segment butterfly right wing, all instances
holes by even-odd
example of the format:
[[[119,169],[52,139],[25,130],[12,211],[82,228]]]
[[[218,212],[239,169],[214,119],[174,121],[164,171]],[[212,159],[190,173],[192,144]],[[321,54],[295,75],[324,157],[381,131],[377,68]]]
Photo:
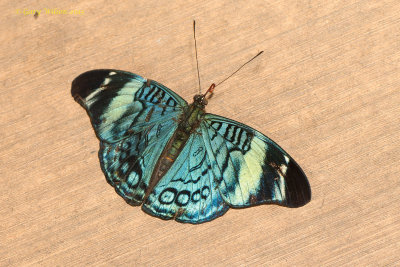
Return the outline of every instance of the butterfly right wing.
[[[176,221],[196,224],[212,220],[224,214],[230,207],[241,208],[262,204],[273,203],[289,207],[298,207],[310,202],[311,192],[307,178],[297,164],[288,154],[269,138],[248,126],[226,118],[211,114],[206,114],[198,130],[194,131],[177,158],[171,168],[154,188],[142,207],[145,212],[163,219],[175,219]]]

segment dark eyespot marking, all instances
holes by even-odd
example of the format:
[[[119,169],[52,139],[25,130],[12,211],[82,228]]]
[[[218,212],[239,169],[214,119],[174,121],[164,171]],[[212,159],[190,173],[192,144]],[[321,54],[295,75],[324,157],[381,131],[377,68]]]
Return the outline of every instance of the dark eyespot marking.
[[[126,182],[127,182],[127,183],[129,187],[130,188],[134,188],[138,185],[140,178],[138,174],[136,172],[132,171],[129,175]]]
[[[163,190],[159,197],[159,202],[162,204],[169,204],[173,203],[175,199],[177,194],[177,190],[174,188],[167,188]]]
[[[195,191],[192,195],[191,199],[193,203],[197,203],[200,199],[201,198],[200,189],[199,189]]]
[[[175,200],[175,202],[178,206],[182,207],[187,205],[190,199],[190,191],[186,190],[181,190],[183,191],[180,191]]]
[[[202,189],[201,193],[201,197],[204,199],[205,199],[209,196],[210,192],[210,190],[209,186],[204,186]]]

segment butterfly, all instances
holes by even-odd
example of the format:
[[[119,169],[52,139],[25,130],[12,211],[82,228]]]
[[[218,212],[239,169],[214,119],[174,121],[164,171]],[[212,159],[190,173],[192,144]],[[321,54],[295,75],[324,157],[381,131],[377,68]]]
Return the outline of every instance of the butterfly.
[[[311,189],[305,174],[293,158],[269,138],[253,128],[233,120],[205,112],[207,101],[206,93],[213,93],[214,83],[205,94],[195,95],[193,103],[189,105],[182,97],[161,84],[132,73],[114,69],[100,69],[86,72],[77,77],[72,83],[71,93],[74,98],[87,112],[100,143],[99,157],[102,169],[108,182],[127,203],[134,206],[141,206],[146,213],[164,219],[174,219],[179,222],[191,223],[195,224],[209,221],[223,215],[230,208],[242,208],[262,204],[276,204],[293,208],[303,206],[311,200]]]

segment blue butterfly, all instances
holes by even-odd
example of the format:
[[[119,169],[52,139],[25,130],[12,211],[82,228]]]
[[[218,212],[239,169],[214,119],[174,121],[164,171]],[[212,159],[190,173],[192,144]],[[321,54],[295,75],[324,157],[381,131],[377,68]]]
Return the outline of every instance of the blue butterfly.
[[[73,81],[71,93],[75,100],[86,109],[96,134],[100,141],[99,157],[102,169],[108,182],[129,205],[141,206],[145,212],[157,217],[195,224],[209,221],[223,215],[230,208],[242,208],[262,204],[276,204],[292,208],[303,206],[311,200],[311,191],[307,178],[296,162],[281,148],[268,137],[246,125],[226,118],[205,112],[206,94],[213,91],[214,83],[205,94],[195,95],[193,103],[189,105],[185,100],[168,88],[156,82],[126,71],[101,69],[83,73]]]

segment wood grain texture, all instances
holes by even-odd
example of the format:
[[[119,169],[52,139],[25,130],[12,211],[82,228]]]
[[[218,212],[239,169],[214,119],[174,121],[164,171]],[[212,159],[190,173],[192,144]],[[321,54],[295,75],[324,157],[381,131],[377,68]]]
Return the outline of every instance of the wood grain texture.
[[[172,266],[202,265],[235,266],[283,266],[400,265],[400,259],[400,115],[400,1],[393,0],[245,1],[170,1],[163,4],[153,0],[117,2],[93,0],[84,2],[72,1],[41,1],[34,5],[27,2],[2,1],[0,24],[0,78],[1,82],[0,113],[0,266],[45,265],[115,265]],[[125,203],[106,182],[97,157],[98,143],[85,111],[70,97],[70,86],[73,79],[82,72],[97,68],[114,68],[130,71],[155,80],[169,87],[189,101],[198,90],[192,26],[193,18],[197,21],[199,63],[203,87],[221,80],[262,49],[265,53],[217,89],[208,107],[208,111],[246,123],[269,136],[291,154],[302,167],[309,178],[313,194],[312,201],[302,208],[290,209],[272,205],[231,211],[210,223],[195,226],[157,219]],[[44,14],[46,9],[84,10],[82,15]],[[36,19],[33,15],[17,14],[17,9],[21,11],[37,9],[42,10]]]

